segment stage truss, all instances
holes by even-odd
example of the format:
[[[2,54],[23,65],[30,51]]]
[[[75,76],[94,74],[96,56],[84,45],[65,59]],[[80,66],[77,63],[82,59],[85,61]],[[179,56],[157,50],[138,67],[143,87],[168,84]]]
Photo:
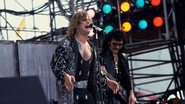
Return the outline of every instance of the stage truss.
[[[160,92],[154,92],[147,94],[148,93],[142,94],[138,94],[137,96],[140,102],[149,102],[157,99],[146,99],[146,97],[150,96],[155,96],[159,97],[158,100],[161,100],[166,97],[170,94],[175,94],[180,91],[180,99],[183,99],[184,93],[185,67],[184,62],[185,64],[184,40],[182,34],[178,32],[183,30],[182,29],[178,29],[175,11],[175,4],[179,4],[172,0],[161,0],[163,3],[164,14],[165,24],[165,33],[158,34],[162,36],[160,37],[165,36],[165,39],[163,38],[147,41],[143,41],[135,43],[130,42],[127,46],[127,52],[131,71],[132,77],[134,84],[134,86],[138,92],[142,91],[142,87],[137,86],[142,86],[146,84],[156,83],[161,82],[166,80],[170,81],[170,82],[166,89]],[[30,0],[32,3],[32,10],[18,11],[10,10],[6,9],[6,0],[1,0],[3,7],[0,11],[0,21],[4,21],[5,25],[0,25],[0,36],[1,40],[8,40],[9,35],[9,31],[12,31],[16,33],[20,40],[24,40],[16,31],[17,27],[12,26],[8,20],[7,14],[10,14],[21,17],[25,15],[30,15],[33,19],[33,28],[24,28],[19,31],[25,31],[29,32],[32,37],[25,40],[32,41],[56,41],[61,39],[66,31],[65,27],[60,28],[56,26],[57,20],[56,22],[56,17],[61,16],[68,20],[69,20],[72,14],[77,11],[81,9],[96,8],[95,10],[99,13],[98,5],[104,0],[49,0],[38,8],[34,7],[34,0]],[[145,55],[151,52],[161,51],[165,49],[168,50],[170,59],[167,60],[159,59],[148,59],[136,58],[137,55]],[[154,67],[166,64],[171,64],[173,73],[165,73],[161,74],[159,73],[155,74],[149,73],[138,73],[139,70],[150,68],[155,70],[157,69],[152,67]],[[49,31],[44,31],[37,29],[36,24],[38,24],[34,21],[34,17],[38,15],[44,15],[49,17],[50,19]],[[140,67],[135,67],[134,64],[135,61],[140,62],[155,62],[152,64]],[[150,82],[145,82],[139,83],[138,80],[142,80],[147,78],[151,78]],[[17,2],[18,4],[18,0],[14,0]],[[157,81],[156,78],[160,78]],[[147,89],[143,89],[143,91],[145,90]],[[170,22],[169,20],[170,17]]]

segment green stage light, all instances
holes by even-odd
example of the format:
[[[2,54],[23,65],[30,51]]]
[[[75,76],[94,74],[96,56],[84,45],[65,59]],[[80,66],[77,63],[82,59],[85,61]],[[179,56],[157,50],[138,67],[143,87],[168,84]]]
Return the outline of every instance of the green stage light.
[[[139,21],[138,24],[139,29],[143,30],[147,28],[148,24],[146,20],[143,19]]]
[[[111,25],[106,25],[108,26],[105,26],[104,30],[106,35],[107,34],[112,30],[113,30],[113,26]]]
[[[112,5],[110,3],[106,2],[102,5],[102,11],[104,14],[108,14],[112,12]]]
[[[143,8],[145,4],[144,0],[136,0],[136,7],[139,8]]]

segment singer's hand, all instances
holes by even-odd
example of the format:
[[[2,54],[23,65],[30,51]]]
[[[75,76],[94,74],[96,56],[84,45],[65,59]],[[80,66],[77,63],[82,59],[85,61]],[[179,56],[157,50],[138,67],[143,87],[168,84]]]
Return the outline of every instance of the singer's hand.
[[[73,84],[75,81],[75,77],[70,75],[65,72],[64,73],[64,86],[65,86],[67,90],[72,91],[74,88],[74,84]]]

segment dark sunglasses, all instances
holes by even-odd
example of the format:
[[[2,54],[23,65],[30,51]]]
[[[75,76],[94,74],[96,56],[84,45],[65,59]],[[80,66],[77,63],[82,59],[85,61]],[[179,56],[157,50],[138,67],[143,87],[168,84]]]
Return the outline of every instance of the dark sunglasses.
[[[123,43],[112,43],[114,47],[115,46],[123,46]]]

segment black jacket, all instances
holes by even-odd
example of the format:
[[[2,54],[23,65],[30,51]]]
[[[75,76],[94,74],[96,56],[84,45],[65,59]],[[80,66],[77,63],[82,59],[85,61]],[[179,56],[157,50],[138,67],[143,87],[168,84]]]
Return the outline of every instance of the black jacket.
[[[66,90],[66,89],[64,86],[64,71],[69,74],[71,75],[75,75],[77,67],[78,53],[78,49],[76,40],[73,38],[67,38],[63,40],[62,40],[61,44],[59,44],[54,53],[51,63],[51,67],[54,74],[56,78],[57,82],[57,89],[59,104],[63,104],[64,103],[69,104],[73,104],[73,100],[74,101],[72,97],[73,95],[73,93]],[[99,76],[101,76],[98,67],[96,60],[96,54],[95,50],[93,50],[93,58],[92,65],[89,78],[88,84],[88,88],[91,93],[93,93],[93,94],[95,98],[98,91],[97,90],[97,80],[100,80]],[[91,44],[91,48],[94,49],[93,46]],[[96,97],[95,100],[97,100]]]
[[[131,79],[129,71],[128,62],[126,58],[123,54],[124,53],[118,53],[118,74],[116,74],[115,69],[115,65],[112,53],[108,50],[108,51],[103,50],[100,54],[100,60],[102,61],[100,61],[102,65],[104,65],[108,72],[110,74],[114,77],[127,92],[128,95],[130,93],[128,92],[132,89],[131,80]]]

